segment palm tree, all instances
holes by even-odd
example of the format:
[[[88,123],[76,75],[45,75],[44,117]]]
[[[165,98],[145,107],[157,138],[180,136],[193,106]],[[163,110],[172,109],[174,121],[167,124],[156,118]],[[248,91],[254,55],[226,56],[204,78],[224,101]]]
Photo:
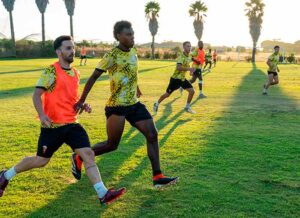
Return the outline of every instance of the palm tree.
[[[67,8],[68,15],[70,16],[70,32],[72,37],[74,37],[73,30],[73,18],[75,6],[75,0],[64,0],[66,8]]]
[[[155,55],[154,57],[155,44],[154,46],[155,38],[156,33],[157,35],[158,29],[158,21],[157,19],[159,15],[158,14],[160,10],[160,6],[159,3],[153,1],[149,1],[145,6],[145,11],[146,17],[149,21],[149,29],[151,33],[152,37],[151,50],[152,48],[152,59],[154,59]]]
[[[37,6],[42,16],[42,42],[44,46],[45,40],[45,29],[44,14],[46,10],[47,4],[50,2],[47,0],[35,0]]]
[[[14,31],[13,18],[12,12],[14,8],[14,4],[15,0],[2,0],[4,6],[9,13],[10,19],[11,35],[11,37],[14,47],[15,50],[15,35]]]
[[[245,9],[246,13],[246,17],[247,16],[249,20],[249,24],[250,34],[252,38],[253,43],[252,56],[252,63],[255,63],[255,59],[256,49],[257,43],[260,36],[262,27],[264,11],[265,4],[261,1],[263,0],[251,0],[248,2],[246,2],[246,5],[247,9]]]
[[[205,11],[206,13],[208,9],[205,4],[201,1],[196,1],[196,2],[190,5],[190,7],[189,12],[190,16],[195,18],[193,24],[194,28],[194,32],[199,42],[201,40],[203,33],[204,26],[203,21],[203,16],[206,16]]]

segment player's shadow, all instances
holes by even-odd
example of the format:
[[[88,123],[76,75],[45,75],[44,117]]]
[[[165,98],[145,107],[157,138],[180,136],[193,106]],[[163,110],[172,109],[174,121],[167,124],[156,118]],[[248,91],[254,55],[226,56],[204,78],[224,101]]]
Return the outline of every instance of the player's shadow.
[[[37,69],[22,70],[8,71],[0,71],[0,75],[10,74],[14,74],[29,73],[39,71],[41,71],[45,68],[39,68]]]
[[[203,134],[193,137],[193,143],[189,143],[189,148],[184,150],[184,157],[180,160],[181,166],[174,165],[169,167],[177,167],[189,177],[183,177],[175,191],[171,188],[157,194],[151,193],[142,199],[143,203],[139,205],[139,209],[134,214],[130,213],[130,217],[143,217],[161,208],[160,201],[168,205],[160,215],[162,217],[168,216],[189,217],[191,212],[205,217],[211,215],[231,216],[233,214],[241,214],[252,217],[262,216],[264,213],[273,216],[283,217],[287,216],[285,208],[289,210],[290,215],[299,214],[297,207],[298,203],[294,199],[299,195],[300,185],[296,181],[300,166],[295,167],[297,156],[296,150],[300,139],[300,135],[295,135],[299,121],[300,112],[295,100],[290,98],[278,87],[271,87],[269,96],[262,96],[262,85],[266,79],[266,75],[253,64],[253,69],[244,77],[229,105],[220,117],[216,117],[211,130]],[[174,195],[175,201],[168,202],[164,199],[170,199],[169,195]],[[275,199],[279,201],[275,203],[285,210],[274,206]],[[295,131],[290,131],[292,125]],[[140,174],[144,169],[140,167]],[[249,210],[250,207],[257,210]],[[260,203],[264,202],[263,208]],[[289,165],[287,160],[291,160]],[[270,124],[273,128],[269,129]]]
[[[100,205],[96,203],[93,208],[93,210],[86,211],[86,205],[88,208],[95,197],[95,193],[92,189],[86,176],[83,176],[83,179],[77,183],[69,185],[67,189],[63,190],[61,194],[56,199],[45,206],[28,215],[27,217],[37,217],[42,216],[53,217],[58,216],[63,211],[69,211],[66,213],[72,215],[81,213],[88,217],[98,216],[102,212],[106,209],[100,207]],[[104,181],[109,181],[115,176],[114,174],[133,156],[135,156],[135,152],[142,146],[146,149],[144,136],[135,129],[132,126],[123,136],[118,151],[102,155],[101,158],[96,157]],[[160,140],[160,147],[162,147],[177,127],[190,121],[190,119],[183,119],[177,120],[184,113],[183,109],[176,114],[172,114],[172,108],[171,104],[175,102],[178,98],[176,98],[166,104],[162,116],[156,122],[157,130],[162,130],[168,125],[176,120],[176,121],[169,129],[165,135]],[[128,174],[124,173],[118,176],[118,182],[110,185],[119,186],[123,185],[128,186],[132,181],[132,175],[130,171]],[[150,162],[147,155],[141,157],[139,164],[130,170],[139,172],[142,168],[148,167],[151,172],[149,165]],[[87,191],[81,193],[82,188],[86,189]],[[80,205],[80,207],[78,206],[74,208],[74,205]],[[87,201],[82,201],[82,199],[87,199]],[[73,201],[69,201],[70,197]]]
[[[12,98],[21,97],[30,94],[32,94],[34,90],[34,86],[28,86],[26,87],[17,88],[2,90],[0,92],[0,99]],[[0,75],[3,74],[24,73],[28,73],[31,72],[40,71],[45,68],[39,68],[41,69],[25,70],[16,71],[6,72],[0,72]],[[170,66],[168,65],[169,66],[156,67],[148,68],[140,70],[139,72],[142,73],[151,72],[149,71],[165,68]],[[104,73],[97,81],[98,82],[108,80],[108,74]],[[81,85],[86,83],[89,78],[90,77],[85,77],[80,79],[80,83]]]
[[[265,185],[269,175],[264,178],[252,178],[255,164],[256,157],[252,158],[248,155],[258,155],[260,164],[267,165],[273,160],[264,160],[264,158],[253,142],[262,144],[264,137],[252,129],[256,124],[257,114],[261,120],[260,124],[264,127],[263,121],[270,118],[276,102],[277,94],[284,103],[276,111],[279,121],[283,111],[295,110],[296,106],[292,100],[282,94],[279,88],[272,90],[275,96],[271,98],[261,95],[261,84],[265,79],[265,75],[260,70],[254,69],[244,77],[230,105],[221,117],[215,118],[213,130],[209,133],[196,136],[195,141],[189,144],[189,148],[184,150],[183,163],[190,163],[180,166],[181,171],[188,172],[190,178],[183,178],[183,182],[184,197],[177,198],[181,204],[176,204],[174,208],[171,203],[164,211],[166,216],[171,216],[174,209],[179,215],[186,216],[191,208],[204,211],[211,210],[211,205],[215,205],[215,202],[202,202],[200,193],[206,193],[212,196],[212,201],[226,201],[234,212],[234,206],[222,198],[228,187],[239,186],[240,183],[247,186],[247,179],[243,182],[244,178],[256,179],[258,184]],[[41,208],[31,213],[27,217],[59,217],[62,211],[71,217],[75,214],[80,217],[97,217],[111,208],[100,208],[96,201],[91,200],[95,194],[85,176],[82,181],[68,186],[57,198]],[[99,161],[104,181],[110,181],[118,170],[131,156],[139,147],[145,144],[144,136],[131,128],[128,133],[125,133],[118,152],[103,155]],[[134,214],[130,214],[130,217],[143,217],[160,208],[159,205],[166,195],[172,195],[173,191],[171,189],[155,195],[152,190],[144,190],[150,194],[140,200],[140,206]],[[148,157],[143,155],[136,158],[140,160],[137,165],[132,168],[129,173],[122,174],[113,186],[119,187],[125,184],[128,190],[133,189],[136,181],[146,168],[150,169]],[[177,120],[185,111],[174,114],[167,103],[162,118],[156,121],[157,128],[161,130],[176,120],[165,135],[160,139],[160,146],[164,145],[166,141],[175,129],[190,120]],[[254,202],[244,202],[246,197],[237,192],[232,200],[236,205]],[[231,132],[229,127],[224,130],[224,125],[235,127],[239,124],[243,131]],[[200,184],[197,191],[191,191],[186,187],[195,186],[197,180]],[[198,144],[197,137],[206,138],[206,145]],[[272,141],[278,140],[276,134],[281,132],[272,130],[275,135],[271,137]],[[212,184],[208,188],[200,183],[208,181]],[[229,184],[219,179],[228,176]],[[237,139],[243,146],[239,147],[231,146],[236,144]],[[167,168],[173,168],[180,167],[171,165]],[[203,152],[203,145],[208,149]],[[249,173],[242,168],[250,169]],[[210,169],[203,172],[200,169]],[[145,183],[151,183],[149,178]],[[247,141],[252,138],[251,144]],[[250,157],[249,162],[245,160]],[[254,118],[249,120],[249,116]],[[199,143],[204,141],[199,139]],[[158,198],[154,202],[153,198]],[[243,122],[247,118],[247,122]],[[176,190],[181,193],[181,190]]]

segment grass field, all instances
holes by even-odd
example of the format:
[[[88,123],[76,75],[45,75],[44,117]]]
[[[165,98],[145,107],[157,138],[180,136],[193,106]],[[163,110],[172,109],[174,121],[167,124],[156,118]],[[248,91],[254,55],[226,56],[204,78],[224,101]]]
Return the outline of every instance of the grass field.
[[[256,66],[246,63],[222,62],[210,73],[205,75],[204,86],[205,94],[209,97],[204,99],[194,99],[192,107],[198,113],[194,115],[185,113],[183,109],[187,96],[186,92],[180,99],[178,91],[160,105],[158,114],[154,117],[159,133],[162,168],[167,175],[180,176],[180,184],[161,191],[152,188],[151,171],[150,164],[147,157],[144,137],[127,123],[119,149],[115,152],[96,158],[102,177],[107,186],[127,186],[127,193],[117,202],[107,207],[100,206],[93,189],[85,175],[79,183],[73,179],[70,169],[70,160],[71,150],[65,145],[55,155],[47,167],[18,175],[12,180],[0,202],[0,217],[161,217],[300,217],[300,68],[295,65],[280,66],[281,70],[279,86],[270,88],[269,96],[261,96],[262,85],[265,80],[266,65],[260,62]],[[31,99],[33,89],[43,67],[52,63],[55,59],[37,59],[33,60],[0,60],[0,152],[1,156],[0,169],[10,167],[25,156],[35,154],[36,146],[39,133],[39,125]],[[140,71],[139,82],[143,95],[140,100],[152,111],[152,104],[165,90],[174,67],[174,62],[160,61],[140,61]],[[109,83],[105,74],[95,85],[87,101],[93,106],[93,114],[83,114],[80,118],[90,137],[92,144],[106,139],[104,107],[109,94]],[[88,60],[88,66],[78,67],[81,72],[81,89],[96,65],[97,60]],[[76,59],[75,66],[80,62]],[[198,90],[195,83],[196,95]]]

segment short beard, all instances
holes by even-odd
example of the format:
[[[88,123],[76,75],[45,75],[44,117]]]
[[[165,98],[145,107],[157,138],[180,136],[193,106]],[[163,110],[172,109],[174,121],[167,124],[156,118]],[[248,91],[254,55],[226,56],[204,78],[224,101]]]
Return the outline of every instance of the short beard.
[[[65,59],[63,60],[70,64],[74,62],[74,57],[70,58],[71,57],[66,57],[62,59]]]

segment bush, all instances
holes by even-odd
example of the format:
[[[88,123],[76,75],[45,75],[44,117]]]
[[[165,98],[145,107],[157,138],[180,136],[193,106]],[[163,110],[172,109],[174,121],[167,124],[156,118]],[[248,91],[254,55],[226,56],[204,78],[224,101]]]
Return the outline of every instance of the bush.
[[[287,61],[290,63],[295,63],[295,55],[293,53],[291,54],[287,57]]]
[[[248,63],[252,62],[252,57],[250,56],[246,56],[245,58],[246,62],[250,62]]]

